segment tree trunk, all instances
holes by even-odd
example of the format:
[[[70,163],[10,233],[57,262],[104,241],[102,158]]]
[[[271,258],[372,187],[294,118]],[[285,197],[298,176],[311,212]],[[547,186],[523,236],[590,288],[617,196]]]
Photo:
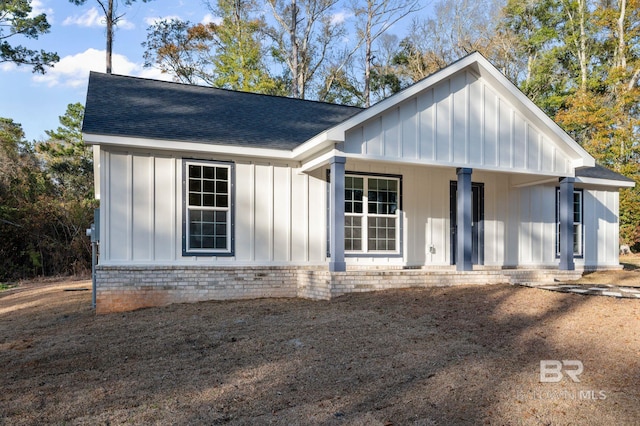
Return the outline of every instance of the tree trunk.
[[[113,0],[108,0],[108,5],[106,17],[106,73],[111,75],[112,71],[112,55],[113,35],[114,15]]]
[[[626,45],[624,37],[624,23],[626,11],[626,0],[619,0],[618,3],[620,7],[620,13],[619,17],[617,21],[618,33],[618,65],[623,68],[626,68]]]
[[[587,86],[587,56],[586,39],[585,20],[586,4],[586,0],[580,0],[578,4],[580,9],[579,11],[580,27],[580,38],[579,57],[581,73],[581,86],[582,90],[586,90]]]
[[[291,68],[292,74],[291,78],[292,86],[291,91],[294,98],[299,98],[299,87],[298,83],[299,75],[299,66],[298,62],[299,54],[298,50],[297,29],[297,7],[296,0],[292,0],[291,5],[291,12],[292,16],[290,36],[291,40],[292,58],[292,63]]]
[[[371,91],[370,86],[372,54],[372,32],[373,8],[369,5],[368,12],[367,21],[365,31],[365,65],[364,88],[364,105],[367,109],[370,105],[370,93]]]

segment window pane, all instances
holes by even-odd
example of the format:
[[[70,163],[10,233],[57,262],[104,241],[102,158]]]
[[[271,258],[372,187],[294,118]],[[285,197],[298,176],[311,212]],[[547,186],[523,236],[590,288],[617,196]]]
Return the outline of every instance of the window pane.
[[[397,189],[397,181],[385,179],[369,179],[368,204],[368,214],[380,214],[391,215],[396,213],[398,196]]]
[[[215,225],[215,235],[219,236],[223,236],[226,235],[226,224],[222,223],[223,224],[219,223]]]
[[[201,235],[202,231],[202,224],[198,222],[192,222],[190,225],[190,233],[193,235]]]
[[[363,188],[363,184],[364,179],[362,178],[347,176],[345,179],[345,212],[350,213],[362,213]]]
[[[192,192],[200,192],[201,190],[201,180],[199,179],[190,179],[189,182],[189,191]]]
[[[367,233],[368,231],[368,242],[369,250],[376,251],[396,251],[396,218],[378,217],[373,218],[369,218]]]
[[[203,171],[203,178],[208,179],[214,179],[215,175],[215,167],[203,167],[205,166],[202,167]]]
[[[189,196],[189,205],[192,206],[201,206],[201,197],[199,193],[190,193]]]
[[[203,192],[212,193],[214,193],[215,192],[214,187],[214,181],[210,180],[203,180]]]
[[[350,251],[362,250],[361,235],[362,217],[356,217],[350,216],[352,217],[345,217],[345,250]]]
[[[194,165],[190,165],[189,168],[189,177],[198,178],[202,177],[201,176],[201,166]]]
[[[219,207],[224,208],[228,207],[228,196],[225,194],[221,195],[216,195],[216,207]]]
[[[202,247],[202,243],[200,235],[191,235],[189,243],[190,248],[195,249],[201,249]]]
[[[216,179],[221,180],[228,180],[228,169],[225,167],[218,167],[216,171]]]
[[[214,196],[211,194],[204,194],[203,196],[203,200],[202,205],[207,207],[211,207],[215,206],[214,201]]]
[[[216,181],[216,192],[219,194],[226,194],[228,191],[228,183],[225,181]]]

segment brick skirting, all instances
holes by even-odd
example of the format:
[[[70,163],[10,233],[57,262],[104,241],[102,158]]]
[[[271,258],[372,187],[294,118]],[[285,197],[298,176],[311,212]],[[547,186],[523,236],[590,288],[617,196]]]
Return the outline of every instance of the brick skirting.
[[[462,272],[447,270],[418,270],[414,269],[374,270],[358,270],[331,273],[324,267],[232,267],[186,266],[153,267],[135,266],[98,266],[96,272],[97,293],[96,298],[96,312],[103,313],[125,311],[146,307],[159,306],[175,303],[220,300],[277,297],[297,297],[321,300],[327,300],[346,293],[417,287],[452,286],[456,285],[510,283],[542,284],[551,283],[558,279],[564,281],[580,278],[581,272],[549,269],[521,270],[481,270]]]

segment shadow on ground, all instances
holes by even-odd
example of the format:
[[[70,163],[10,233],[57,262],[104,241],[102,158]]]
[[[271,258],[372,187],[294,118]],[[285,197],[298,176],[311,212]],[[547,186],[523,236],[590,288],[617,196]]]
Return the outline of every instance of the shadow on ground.
[[[0,296],[0,361],[2,365],[0,411],[5,424],[73,423],[78,424],[198,424],[484,424],[635,424],[639,416],[640,301],[581,296],[503,285],[404,290],[349,295],[327,302],[277,299],[175,305],[120,314],[95,316],[89,308],[90,293],[62,292],[62,288]],[[585,365],[578,384],[565,377],[559,383],[539,383],[540,360],[580,360]]]

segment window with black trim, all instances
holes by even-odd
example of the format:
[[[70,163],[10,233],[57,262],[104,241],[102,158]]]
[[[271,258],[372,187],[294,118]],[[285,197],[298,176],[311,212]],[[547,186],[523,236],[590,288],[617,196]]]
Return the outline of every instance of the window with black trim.
[[[583,190],[574,190],[573,199],[573,251],[574,255],[579,257],[583,255]],[[560,191],[558,187],[556,190],[556,256],[560,256]]]
[[[398,178],[371,176],[345,175],[345,252],[352,253],[397,253],[399,249],[399,214],[400,182]]]
[[[232,164],[186,160],[185,165],[185,209],[183,251],[185,255],[232,255]]]

